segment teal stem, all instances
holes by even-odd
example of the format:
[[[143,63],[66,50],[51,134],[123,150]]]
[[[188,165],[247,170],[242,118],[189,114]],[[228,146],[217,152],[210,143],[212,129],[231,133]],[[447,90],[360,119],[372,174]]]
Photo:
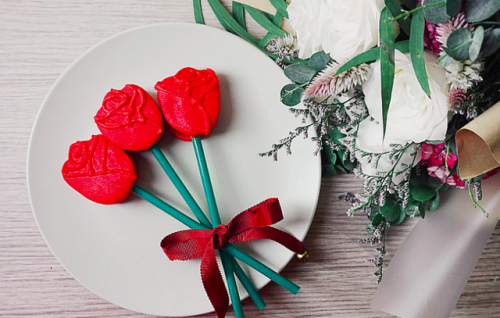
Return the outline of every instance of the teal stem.
[[[208,219],[181,180],[159,147],[155,144],[150,149],[150,150],[157,160],[165,172],[194,214],[200,223],[208,229],[212,227]],[[237,277],[247,291],[249,295],[259,310],[263,309],[266,306],[262,298],[255,288],[252,283],[242,269],[240,265],[236,262],[232,256],[229,256],[233,263],[233,268]],[[151,194],[147,192],[146,194],[142,188],[142,194],[147,196],[151,199]],[[166,207],[163,203],[159,202],[162,207],[167,209],[171,206]]]
[[[259,261],[237,247],[230,243],[227,243],[223,249],[230,254],[244,262],[259,272],[287,290],[296,295],[300,288],[295,284],[263,264]],[[138,185],[134,185],[132,191],[134,193],[145,200],[176,219],[188,227],[192,229],[210,230],[210,228],[200,224],[152,194]]]
[[[150,149],[150,150],[173,184],[193,213],[200,222],[202,224],[208,227],[212,227],[211,226],[210,222],[194,199],[169,162],[159,147],[155,143]]]
[[[214,228],[220,225],[221,221],[211,181],[205,156],[200,137],[199,136],[192,139],[196,156],[206,198],[212,225]],[[228,285],[229,292],[232,302],[232,304],[236,318],[243,318],[244,316],[242,307],[237,287],[234,278],[234,273],[231,261],[225,253],[221,250],[220,254],[223,267]]]
[[[192,138],[194,148],[203,185],[204,190],[211,218],[212,224],[215,227],[221,224],[221,221],[218,210],[212,185],[205,156],[200,136]]]

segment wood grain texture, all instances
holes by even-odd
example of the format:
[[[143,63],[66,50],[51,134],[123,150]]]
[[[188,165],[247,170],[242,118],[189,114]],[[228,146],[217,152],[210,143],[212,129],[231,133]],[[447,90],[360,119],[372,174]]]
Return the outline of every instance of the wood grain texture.
[[[0,271],[0,317],[144,317],[148,316],[126,310],[102,300],[83,287],[66,272],[51,253],[41,237],[32,214],[27,193],[25,170],[28,143],[31,129],[41,104],[53,83],[72,61],[95,44],[119,32],[138,26],[169,21],[194,22],[191,1],[161,0],[46,0],[0,0],[0,105],[2,112],[0,119]],[[282,273],[302,287],[301,292],[294,296],[272,283],[262,289],[262,295],[269,306],[261,313],[247,300],[243,303],[246,317],[392,317],[370,309],[371,298],[376,289],[375,281],[371,276],[372,268],[363,261],[374,255],[372,248],[358,244],[357,240],[366,236],[363,230],[367,220],[362,216],[350,218],[345,215],[348,206],[337,198],[342,192],[360,190],[360,183],[351,176],[323,177],[319,206],[310,231],[305,242],[312,256],[308,264],[290,263]],[[451,317],[500,317],[500,225],[496,230],[459,301]],[[417,220],[410,220],[402,226],[390,229],[388,241],[388,261]],[[207,24],[217,26],[217,22],[210,10],[205,10]],[[258,26],[251,24],[250,31],[257,35],[263,35]],[[201,317],[213,317],[212,313]],[[209,7],[204,0],[204,9]]]

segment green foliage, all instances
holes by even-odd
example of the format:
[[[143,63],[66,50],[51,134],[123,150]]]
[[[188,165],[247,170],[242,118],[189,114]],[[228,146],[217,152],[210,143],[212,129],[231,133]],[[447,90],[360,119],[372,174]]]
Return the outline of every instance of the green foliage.
[[[470,60],[473,62],[478,58],[482,45],[484,38],[484,29],[482,26],[478,26],[475,30],[473,35],[472,42],[470,46],[469,51]]]
[[[285,36],[287,33],[280,28],[280,27],[276,25],[263,14],[263,13],[256,9],[250,6],[244,5],[244,6],[251,17],[271,34],[271,35],[276,36]]]
[[[430,92],[425,65],[424,54],[424,38],[425,20],[423,11],[420,10],[414,13],[411,25],[410,43],[410,47],[411,59],[416,76],[422,88],[427,95],[430,95]]]
[[[432,212],[436,210],[440,202],[440,196],[438,192],[436,192],[435,196],[428,201],[427,205],[427,209]]]
[[[199,24],[204,24],[204,22],[201,5],[201,0],[193,0],[193,6],[194,12],[195,22]]]
[[[468,22],[478,22],[483,21],[489,18],[495,14],[500,8],[500,0],[468,0],[465,5],[464,10],[465,17]]]
[[[439,0],[425,0],[424,7],[425,19],[429,22],[434,24],[443,23],[449,20],[451,17],[447,12],[447,1]]]
[[[276,8],[277,12],[278,12],[286,18],[288,19],[289,18],[287,10],[287,5],[285,1],[283,0],[270,0],[270,3]]]
[[[382,81],[381,85],[382,95],[382,114],[383,134],[385,137],[385,133],[387,124],[387,116],[390,104],[394,80],[395,66],[394,56],[395,46],[395,39],[393,19],[392,15],[388,9],[384,8],[381,13],[380,22],[380,51],[381,73]]]
[[[280,93],[281,101],[281,102],[287,106],[294,106],[300,103],[301,99],[301,97],[304,91],[303,87],[296,84],[286,84],[282,89]]]
[[[394,17],[399,15],[400,14],[404,11],[400,4],[395,0],[385,0],[385,4],[386,6]],[[410,35],[410,29],[411,19],[407,18],[402,18],[397,20],[397,21],[401,28],[406,34]]]
[[[426,185],[421,184],[421,185],[414,186],[410,188],[410,192],[411,196],[415,201],[424,202],[425,202],[433,198],[437,192],[428,186]]]
[[[232,13],[235,20],[246,30],[246,29],[245,8],[243,4],[236,2],[233,1],[232,6]]]
[[[365,52],[359,54],[350,60],[341,67],[339,69],[335,75],[338,75],[351,68],[359,65],[363,63],[369,63],[378,60],[380,57],[380,47],[376,47]],[[401,52],[406,53],[410,52],[409,43],[410,41],[406,40],[395,43],[395,48]]]
[[[416,5],[415,6],[416,1],[412,0],[401,0],[401,2],[405,5],[407,9],[414,9]]]
[[[452,32],[448,38],[447,43],[447,48],[444,49],[447,54],[456,60],[463,61],[469,58],[470,52],[469,54],[469,49],[471,45],[472,41],[472,34],[470,30],[465,28],[461,28],[456,30]]]
[[[481,49],[481,56],[484,58],[488,57],[492,55],[496,52],[497,52],[500,47],[500,28],[490,28],[485,31],[483,43]]]
[[[318,71],[323,70],[328,64],[331,60],[330,55],[324,52],[323,50],[312,55],[309,61],[308,65],[312,68]]]
[[[286,67],[284,71],[284,74],[292,81],[298,84],[302,84],[310,82],[315,75],[317,71],[314,69],[308,66],[302,65],[291,65],[287,67]]]
[[[462,4],[462,0],[447,0],[446,7],[446,13],[451,17],[453,17],[457,15],[460,11]]]
[[[389,222],[393,222],[397,221],[400,217],[401,213],[401,207],[395,200],[391,198],[387,198],[387,199],[384,205],[380,207],[380,211],[382,216]]]

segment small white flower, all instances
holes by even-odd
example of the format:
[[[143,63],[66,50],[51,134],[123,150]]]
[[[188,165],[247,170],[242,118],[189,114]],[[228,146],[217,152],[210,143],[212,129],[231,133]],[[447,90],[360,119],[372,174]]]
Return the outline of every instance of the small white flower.
[[[469,60],[462,62],[454,60],[451,64],[446,67],[447,72],[446,77],[451,89],[462,89],[466,91],[472,87],[483,80],[480,74],[483,68],[483,63],[479,62],[472,62]]]
[[[269,43],[266,48],[269,51],[273,53],[278,55],[280,59],[287,58],[289,59],[296,58],[298,55],[297,39],[293,36],[288,34],[282,37],[274,37]]]
[[[307,59],[313,54],[322,50],[330,54],[335,61],[347,60],[377,45],[379,37],[379,23],[381,10],[385,7],[384,0],[293,0],[287,10],[289,14],[289,22],[297,35],[300,58]]]

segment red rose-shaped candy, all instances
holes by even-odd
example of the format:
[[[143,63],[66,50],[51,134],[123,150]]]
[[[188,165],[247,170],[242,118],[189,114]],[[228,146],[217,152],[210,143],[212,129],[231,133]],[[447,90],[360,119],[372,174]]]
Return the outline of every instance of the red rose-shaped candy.
[[[103,204],[115,204],[123,201],[130,193],[136,177],[133,164],[129,156],[121,149],[108,142],[102,135],[94,135],[91,140],[85,141],[79,141],[71,145],[69,151],[68,159],[64,164],[62,170],[62,174],[65,181],[74,189],[87,198],[95,202]]]
[[[143,89],[136,85],[127,85],[121,90],[112,90],[106,94],[101,107],[94,118],[97,125],[102,134],[111,142],[122,149],[135,151],[148,149],[159,139],[162,133],[162,127],[163,123],[161,113],[154,99]]]
[[[214,71],[210,69],[202,70],[198,70],[191,68],[184,68],[178,72],[175,76],[169,77],[156,84],[155,88],[158,92],[158,98],[163,114],[171,129],[169,129],[176,137],[182,140],[190,141],[192,137],[205,136],[214,128],[220,112],[220,92],[218,79]]]

